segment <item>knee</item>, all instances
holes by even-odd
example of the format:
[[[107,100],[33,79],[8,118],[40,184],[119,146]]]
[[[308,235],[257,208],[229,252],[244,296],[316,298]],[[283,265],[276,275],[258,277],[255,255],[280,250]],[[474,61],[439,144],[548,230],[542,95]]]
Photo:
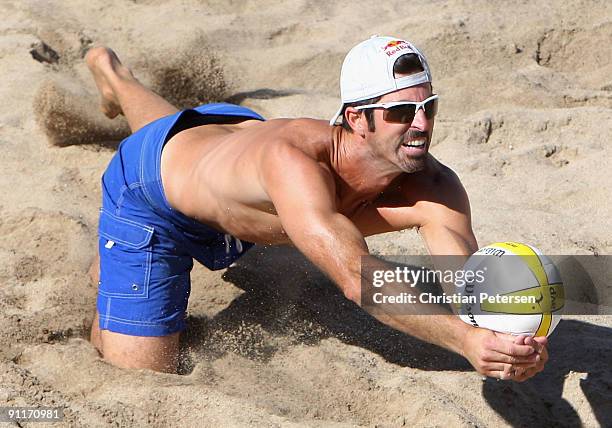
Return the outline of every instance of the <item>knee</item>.
[[[100,255],[96,254],[89,268],[88,273],[89,277],[92,282],[93,286],[97,286],[99,282],[100,260],[99,256]]]
[[[102,353],[102,357],[104,361],[116,367],[126,369],[146,369],[162,373],[177,374],[178,366],[178,359],[176,356],[160,355],[159,358],[151,358],[143,359],[135,358],[131,359],[124,356],[117,357],[117,356],[108,352],[106,353]]]
[[[159,355],[155,357],[152,356],[148,358],[139,358],[137,355],[132,357],[124,355],[119,355],[113,352],[107,352],[102,353],[102,357],[105,362],[118,368],[127,369],[146,369],[158,372],[165,373],[176,374],[178,367],[178,359],[176,355]]]
[[[149,337],[129,336],[102,330],[101,335],[102,354],[105,361],[119,368],[134,369],[147,369],[160,372],[171,373],[176,373],[178,368],[179,342],[179,333],[168,336],[160,337]]]
[[[101,339],[99,325],[99,316],[96,310],[96,313],[92,325],[90,335],[90,341],[91,343],[102,356],[103,356]]]

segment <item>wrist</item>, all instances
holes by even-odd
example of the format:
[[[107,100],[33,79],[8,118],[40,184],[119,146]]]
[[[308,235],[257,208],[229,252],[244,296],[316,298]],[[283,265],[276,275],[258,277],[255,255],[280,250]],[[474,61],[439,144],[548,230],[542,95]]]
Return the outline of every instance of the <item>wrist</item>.
[[[468,340],[468,336],[475,328],[465,323],[458,318],[455,318],[457,322],[456,331],[454,338],[453,351],[465,358],[467,357],[468,349],[467,350]]]

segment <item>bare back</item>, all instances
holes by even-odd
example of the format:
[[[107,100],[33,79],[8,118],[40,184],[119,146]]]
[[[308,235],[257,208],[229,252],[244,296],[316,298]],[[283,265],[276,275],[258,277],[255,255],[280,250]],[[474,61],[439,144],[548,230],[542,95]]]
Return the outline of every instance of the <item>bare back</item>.
[[[303,122],[309,122],[309,128],[317,127],[319,121],[304,119],[298,120],[278,119],[264,122],[251,120],[229,125],[204,125],[185,130],[172,137],[163,150],[161,168],[164,190],[171,206],[186,215],[243,239],[259,243],[280,243],[288,241],[280,223],[272,202],[261,180],[262,159],[270,153],[271,146],[291,142],[299,145],[302,150],[315,160],[331,139],[329,128],[326,133],[309,132],[310,138],[295,135],[296,129],[304,129]]]

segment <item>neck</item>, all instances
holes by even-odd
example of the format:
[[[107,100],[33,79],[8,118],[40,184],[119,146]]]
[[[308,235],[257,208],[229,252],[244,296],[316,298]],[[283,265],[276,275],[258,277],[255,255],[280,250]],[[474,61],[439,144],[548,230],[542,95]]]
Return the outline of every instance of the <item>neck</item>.
[[[348,132],[340,126],[334,126],[332,133],[332,145],[330,155],[331,164],[338,175],[350,188],[359,193],[369,193],[376,194],[381,192],[396,178],[403,173],[398,167],[374,153],[362,137],[356,134]]]

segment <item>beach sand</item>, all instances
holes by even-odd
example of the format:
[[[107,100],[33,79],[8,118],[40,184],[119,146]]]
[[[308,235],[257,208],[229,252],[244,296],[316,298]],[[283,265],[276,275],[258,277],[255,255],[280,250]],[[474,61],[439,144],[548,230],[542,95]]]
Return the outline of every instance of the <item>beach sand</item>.
[[[294,249],[256,247],[230,269],[213,273],[198,265],[193,271],[188,330],[183,339],[182,375],[123,370],[107,365],[86,340],[94,313],[96,289],[86,274],[97,248],[97,216],[100,203],[100,178],[119,141],[129,133],[125,119],[108,120],[99,111],[96,90],[82,59],[88,47],[111,45],[139,79],[180,106],[225,99],[254,109],[266,117],[311,117],[329,120],[339,105],[339,75],[342,59],[351,46],[373,34],[394,35],[413,41],[428,56],[440,102],[431,153],[458,173],[470,197],[474,229],[480,245],[506,240],[530,243],[548,254],[612,255],[612,145],[612,3],[606,0],[523,2],[453,0],[401,2],[286,0],[53,1],[3,0],[0,9],[0,145],[0,236],[4,244],[0,247],[0,406],[65,407],[64,426],[528,426],[612,426],[612,321],[609,315],[566,316],[550,340],[550,360],[544,372],[524,384],[484,380],[460,357],[387,328],[344,299],[334,286]],[[377,254],[423,254],[423,244],[414,230],[369,238],[370,249]],[[594,292],[599,304],[612,306],[612,284],[604,280]]]

